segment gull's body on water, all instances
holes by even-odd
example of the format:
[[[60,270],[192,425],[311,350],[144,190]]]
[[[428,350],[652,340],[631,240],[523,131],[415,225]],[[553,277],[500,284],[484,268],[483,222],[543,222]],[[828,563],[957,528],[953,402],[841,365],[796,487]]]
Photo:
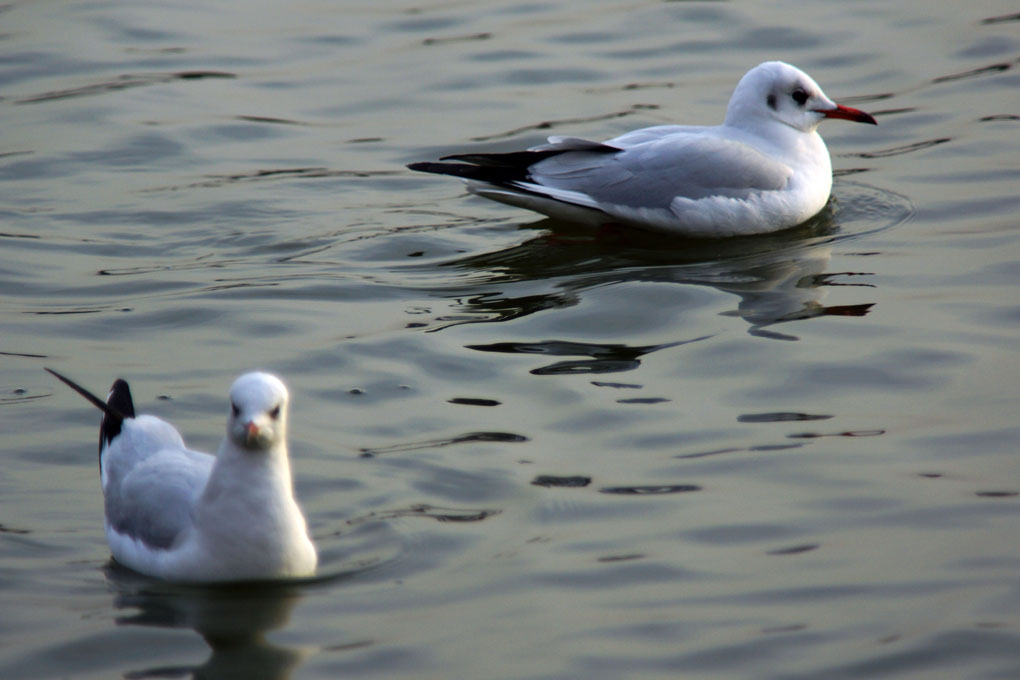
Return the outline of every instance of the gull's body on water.
[[[286,437],[288,393],[283,383],[271,374],[256,372],[240,376],[231,387],[226,436],[215,456],[188,449],[176,428],[153,415],[136,415],[127,382],[117,379],[106,403],[55,371],[48,370],[104,411],[100,432],[100,472],[105,501],[105,531],[115,560],[139,572],[174,582],[228,582],[313,576],[318,556],[302,513],[294,497]]]
[[[765,233],[795,226],[817,214],[827,204],[832,184],[831,160],[816,127],[827,117],[876,124],[870,114],[834,103],[808,75],[787,63],[773,61],[761,64],[744,75],[731,97],[723,124],[710,127],[667,125],[638,129],[601,143],[562,135],[547,138],[549,143],[518,152],[462,154],[445,157],[442,162],[412,163],[410,169],[462,178],[471,193],[564,220],[599,226],[614,223],[696,237],[716,237]]]

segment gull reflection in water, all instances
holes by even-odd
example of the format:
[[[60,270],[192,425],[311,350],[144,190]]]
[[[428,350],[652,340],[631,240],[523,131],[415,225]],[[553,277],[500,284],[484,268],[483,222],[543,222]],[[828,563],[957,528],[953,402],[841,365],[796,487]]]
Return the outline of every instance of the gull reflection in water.
[[[721,313],[747,321],[750,335],[793,342],[799,338],[773,329],[777,324],[829,315],[864,316],[874,303],[828,306],[822,302],[831,286],[873,287],[862,279],[868,272],[828,272],[833,243],[847,238],[836,223],[832,206],[811,221],[787,232],[758,237],[707,241],[673,240],[633,231],[600,233],[570,231],[571,227],[547,219],[527,226],[544,230],[542,234],[510,248],[439,263],[458,274],[447,291],[435,291],[454,302],[448,313],[436,318],[432,331],[463,324],[513,320],[543,311],[577,305],[587,291],[608,286],[638,282],[666,283],[709,287],[738,297],[736,308]],[[707,338],[701,334],[660,344],[640,346],[580,342],[563,338],[541,342],[502,342],[470,347],[480,351],[541,354],[587,358],[561,362],[532,371],[543,373],[585,372],[604,373],[634,369],[646,353]],[[682,315],[684,298],[678,298],[676,310],[662,309],[662,314]]]
[[[289,621],[292,610],[302,596],[296,584],[258,583],[220,586],[189,586],[169,584],[149,579],[112,563],[107,567],[107,577],[116,590],[114,608],[127,611],[115,621],[119,625],[194,629],[211,648],[211,655],[199,666],[156,667],[131,671],[124,675],[129,678],[189,677],[214,679],[227,678],[249,678],[253,680],[285,680],[313,650],[275,645],[266,639],[267,632],[284,627]]]
[[[725,314],[742,318],[750,324],[749,333],[756,336],[797,341],[797,337],[766,329],[770,326],[787,322],[831,315],[846,316],[864,316],[874,303],[826,306],[822,303],[830,286],[851,286],[874,287],[870,284],[854,281],[853,277],[865,276],[867,272],[850,272],[826,273],[831,257],[831,247],[823,243],[753,256],[733,267],[712,267],[701,276],[695,271],[686,272],[686,283],[708,285],[739,297],[737,308]]]

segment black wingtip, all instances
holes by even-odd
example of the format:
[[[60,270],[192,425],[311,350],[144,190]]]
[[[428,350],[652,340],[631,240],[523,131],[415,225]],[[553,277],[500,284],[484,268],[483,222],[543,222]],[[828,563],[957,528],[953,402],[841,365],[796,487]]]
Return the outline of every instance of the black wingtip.
[[[461,164],[455,164],[439,162],[415,162],[407,165],[406,167],[414,171],[457,176],[463,176],[468,172],[472,172],[476,170],[474,166],[470,166]]]
[[[449,155],[442,157],[439,161],[458,161],[456,162],[420,162],[412,163],[407,166],[411,170],[451,176],[498,185],[530,181],[530,167],[545,159],[573,150],[572,148],[553,148],[540,150],[529,150],[501,153],[473,153]],[[605,149],[615,152],[619,150],[606,146]]]
[[[122,421],[127,417],[133,417],[133,412],[129,415],[123,413],[110,404],[104,401],[70,379],[54,370],[44,366],[46,371],[50,373],[79,394],[106,414],[111,417]]]
[[[106,404],[125,418],[135,418],[135,412],[132,397],[128,383],[123,378],[117,378],[114,382],[107,400]]]
[[[418,162],[407,165],[409,169],[417,171],[456,177],[463,179],[469,179],[492,182],[499,181],[488,168],[483,168],[478,166],[461,163],[427,162]]]
[[[65,376],[50,368],[44,367],[47,371],[105,413],[100,430],[100,453],[104,445],[108,445],[121,431],[124,419],[135,417],[133,402],[127,382],[119,378],[113,383],[108,400],[104,401],[95,395]]]

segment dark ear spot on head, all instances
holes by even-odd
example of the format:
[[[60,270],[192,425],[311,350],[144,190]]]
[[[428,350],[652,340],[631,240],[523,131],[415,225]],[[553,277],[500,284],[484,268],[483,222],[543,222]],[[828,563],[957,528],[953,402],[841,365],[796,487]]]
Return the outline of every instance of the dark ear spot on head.
[[[240,415],[240,411],[239,407],[235,404],[231,402],[231,408],[232,414],[234,417],[238,417]]]
[[[776,110],[776,96],[774,93],[770,93],[767,97],[767,104],[771,109]]]

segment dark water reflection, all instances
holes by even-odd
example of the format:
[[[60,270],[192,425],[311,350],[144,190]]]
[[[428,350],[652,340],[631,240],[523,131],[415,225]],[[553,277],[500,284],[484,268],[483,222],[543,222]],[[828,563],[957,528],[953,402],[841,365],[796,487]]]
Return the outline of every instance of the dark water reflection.
[[[906,198],[862,185],[843,182],[845,201],[855,207],[843,210],[832,201],[822,213],[802,226],[777,234],[721,241],[671,240],[631,230],[596,234],[572,231],[572,226],[545,220],[526,226],[541,231],[540,235],[506,249],[423,266],[409,267],[410,272],[449,267],[471,282],[471,287],[451,295],[454,313],[436,319],[432,331],[459,324],[514,320],[536,313],[576,305],[585,290],[637,282],[708,286],[739,297],[738,308],[725,313],[745,319],[753,336],[796,341],[797,337],[768,329],[777,324],[828,315],[865,316],[874,303],[824,306],[821,301],[830,286],[874,287],[865,271],[827,272],[832,247],[908,220],[913,210]],[[593,372],[616,372],[636,367],[638,358],[653,351],[696,340],[691,339],[653,346],[590,345],[566,341],[472,345],[471,350],[589,356],[593,361],[563,363],[532,371],[539,374],[589,370]],[[548,293],[534,293],[526,282],[545,282]],[[524,288],[528,293],[513,295],[515,288]]]
[[[107,574],[115,588],[113,607],[120,613],[115,624],[122,626],[138,626],[195,630],[210,647],[212,653],[205,661],[194,666],[136,668],[123,673],[128,678],[192,677],[213,679],[243,677],[261,680],[288,679],[308,652],[299,648],[274,644],[266,639],[266,634],[287,625],[294,607],[304,595],[296,586],[270,584],[211,588],[195,588],[175,587],[144,580],[120,568],[112,567]]]

